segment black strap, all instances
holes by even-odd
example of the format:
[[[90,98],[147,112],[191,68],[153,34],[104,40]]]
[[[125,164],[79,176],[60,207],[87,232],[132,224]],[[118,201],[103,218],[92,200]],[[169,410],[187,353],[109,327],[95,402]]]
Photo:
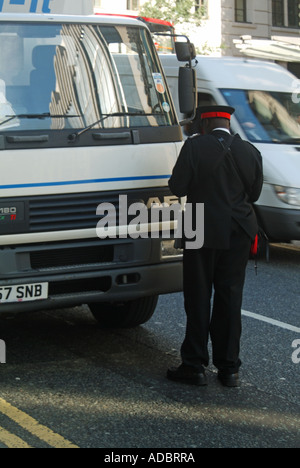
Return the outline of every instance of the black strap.
[[[244,186],[245,190],[250,198],[251,190],[247,180],[244,177],[231,151],[231,149],[229,149],[228,153],[227,153],[230,160],[236,173],[241,181],[243,186]]]
[[[220,142],[224,149],[222,155],[224,157],[231,148],[231,146],[236,136],[237,135],[230,135],[228,139],[226,144],[222,143],[225,141],[221,138],[218,138],[219,143]]]
[[[223,140],[218,138],[218,140],[222,146],[223,146],[224,150],[222,153],[221,159],[220,164],[226,155],[230,161],[231,162],[236,174],[242,183],[248,196],[251,192],[250,188],[239,167],[232,153],[231,147],[235,138],[236,137],[231,135],[229,139],[228,140],[226,145],[224,145]],[[217,168],[220,165],[218,164]]]
[[[214,168],[214,171],[218,169],[220,165],[223,161],[225,156],[226,156],[235,138],[235,135],[230,135],[229,139],[228,139],[226,144],[224,144],[224,140],[221,138],[217,138],[220,144],[222,145],[223,149],[222,153],[216,164]]]

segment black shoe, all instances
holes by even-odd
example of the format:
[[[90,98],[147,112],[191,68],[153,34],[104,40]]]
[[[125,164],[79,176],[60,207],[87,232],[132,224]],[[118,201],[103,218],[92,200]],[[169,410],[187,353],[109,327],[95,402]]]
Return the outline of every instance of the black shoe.
[[[207,386],[208,384],[207,378],[204,372],[198,371],[194,368],[183,364],[177,368],[172,368],[168,369],[167,374],[167,378],[170,380],[187,384],[199,386]]]
[[[233,374],[227,374],[220,372],[218,374],[218,378],[220,382],[221,382],[223,386],[231,388],[236,388],[240,387],[239,373]]]

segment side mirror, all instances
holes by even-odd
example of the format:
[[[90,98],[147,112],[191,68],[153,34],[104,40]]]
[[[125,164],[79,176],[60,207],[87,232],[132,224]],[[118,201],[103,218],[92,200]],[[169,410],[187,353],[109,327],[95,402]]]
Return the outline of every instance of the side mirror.
[[[196,58],[196,52],[194,44],[193,44],[189,41],[187,42],[175,42],[175,48],[178,61],[183,62],[190,62]]]
[[[180,112],[185,115],[189,117],[189,121],[195,117],[197,105],[197,95],[198,97],[197,88],[197,78],[195,69],[184,67],[179,67],[179,91],[179,100]]]

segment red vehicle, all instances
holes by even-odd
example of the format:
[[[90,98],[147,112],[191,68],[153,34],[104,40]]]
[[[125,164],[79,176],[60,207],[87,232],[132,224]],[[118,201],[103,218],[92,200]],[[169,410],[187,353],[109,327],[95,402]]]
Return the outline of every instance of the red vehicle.
[[[95,13],[96,15],[117,16],[133,18],[140,20],[147,24],[152,34],[155,45],[158,52],[166,54],[171,54],[175,53],[175,40],[173,36],[171,36],[175,34],[175,30],[174,25],[170,22],[158,19],[151,18],[131,15],[125,15],[113,14],[101,13],[96,10]],[[158,35],[162,33],[169,34],[171,35],[165,37]]]

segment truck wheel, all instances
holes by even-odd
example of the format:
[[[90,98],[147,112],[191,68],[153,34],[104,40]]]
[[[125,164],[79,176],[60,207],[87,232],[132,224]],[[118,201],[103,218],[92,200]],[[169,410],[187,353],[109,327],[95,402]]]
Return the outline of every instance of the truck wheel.
[[[93,315],[102,328],[132,328],[146,323],[152,316],[156,308],[158,300],[158,296],[152,296],[121,303],[90,303],[89,307]]]

